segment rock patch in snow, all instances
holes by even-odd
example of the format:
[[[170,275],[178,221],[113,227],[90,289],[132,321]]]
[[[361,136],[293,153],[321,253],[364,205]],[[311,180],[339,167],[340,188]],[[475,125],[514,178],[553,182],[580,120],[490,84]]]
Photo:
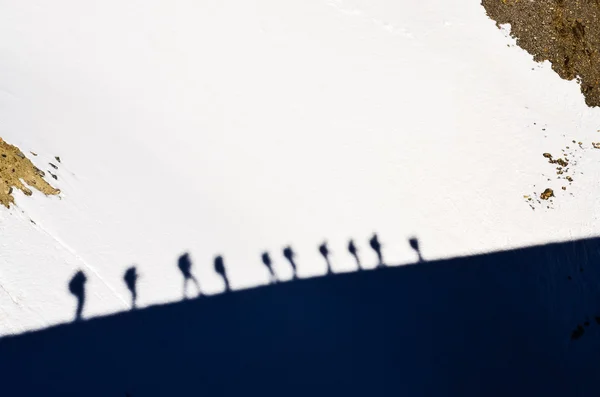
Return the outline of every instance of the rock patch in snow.
[[[15,146],[9,144],[0,137],[0,203],[8,208],[14,202],[13,189],[16,188],[20,190],[26,195],[32,195],[32,191],[29,187],[34,188],[47,195],[56,195],[60,193],[60,190],[56,189],[44,180],[45,173],[38,168]]]

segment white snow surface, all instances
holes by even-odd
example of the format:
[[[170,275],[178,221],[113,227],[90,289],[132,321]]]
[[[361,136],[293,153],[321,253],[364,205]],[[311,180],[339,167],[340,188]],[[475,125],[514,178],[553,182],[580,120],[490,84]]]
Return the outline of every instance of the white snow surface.
[[[538,65],[489,19],[478,1],[309,0],[293,2],[270,0],[133,0],[123,1],[0,1],[0,138],[39,155],[30,159],[45,171],[55,155],[62,157],[57,180],[48,179],[63,192],[60,197],[17,195],[17,207],[0,210],[0,336],[73,320],[75,301],[66,284],[79,268],[88,276],[85,318],[128,309],[130,298],[122,277],[127,266],[138,265],[140,306],[182,299],[182,277],[175,262],[181,253],[190,252],[194,272],[205,295],[223,292],[224,284],[213,268],[213,256],[223,254],[233,289],[241,289],[268,283],[268,275],[259,254],[270,250],[280,279],[290,279],[291,271],[280,252],[289,243],[296,252],[300,277],[324,275],[327,267],[316,246],[328,241],[335,272],[354,271],[356,266],[345,250],[349,238],[356,238],[364,264],[375,266],[375,257],[366,243],[373,232],[379,233],[387,263],[402,265],[417,260],[406,239],[418,236],[425,259],[450,257],[599,235],[600,150],[591,149],[591,141],[600,141],[600,110],[587,108],[576,83],[562,80],[546,64]],[[541,153],[558,152],[573,139],[584,142],[584,154],[572,187],[562,192],[548,165]],[[547,187],[556,189],[554,209],[530,209],[522,196]]]

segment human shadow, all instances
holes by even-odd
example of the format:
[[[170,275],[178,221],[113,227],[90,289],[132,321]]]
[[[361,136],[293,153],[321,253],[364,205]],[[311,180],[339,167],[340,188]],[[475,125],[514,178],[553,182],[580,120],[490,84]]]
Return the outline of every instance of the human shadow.
[[[327,268],[327,274],[330,275],[333,273],[330,258],[330,252],[326,242],[323,242],[318,248],[320,254],[322,255],[326,262]]]
[[[378,260],[377,268],[378,267],[383,267],[385,266],[382,252],[382,247],[380,242],[379,241],[378,236],[375,232],[369,241],[369,243],[370,247],[374,250],[377,256]]]
[[[409,243],[412,249],[417,253],[418,257],[418,262],[424,262],[424,260],[421,253],[419,244],[419,240],[415,237],[413,237],[409,239]]]
[[[297,279],[298,278],[297,273],[297,266],[295,261],[295,257],[296,255],[291,246],[288,246],[283,249],[283,255],[290,264],[292,268],[293,272],[293,279]]]
[[[68,288],[71,294],[75,296],[77,300],[77,304],[75,316],[75,321],[79,321],[82,319],[82,315],[85,302],[85,285],[87,278],[83,271],[77,271],[68,284]]]
[[[598,394],[600,327],[593,319],[600,314],[600,237],[440,260],[428,260],[424,264],[388,267],[375,271],[352,272],[240,290],[207,298],[156,305],[0,338],[1,396],[92,397],[126,395],[150,397],[199,395],[218,396],[258,395],[295,397],[314,396],[448,396],[452,397],[557,396],[592,396]]]
[[[184,278],[183,289],[183,296],[186,300],[188,297],[187,293],[188,283],[191,282],[195,285],[197,291],[197,295],[201,297],[201,292],[199,284],[197,280],[193,274],[191,270],[192,264],[189,253],[185,253],[179,257],[178,262],[178,266]]]
[[[217,273],[222,277],[225,284],[225,291],[227,292],[231,290],[230,285],[225,266],[223,256],[219,255],[214,258],[214,266],[216,273]]]
[[[272,260],[269,253],[265,251],[265,252],[262,253],[261,258],[262,262],[268,270],[270,275],[270,283],[276,283],[278,280],[273,268],[273,265]]]
[[[136,287],[138,276],[137,271],[135,266],[134,266],[127,269],[125,273],[123,278],[126,285],[131,294],[131,303],[132,309],[136,309],[137,295],[137,285]]]
[[[349,253],[353,256],[356,262],[358,270],[362,270],[362,267],[360,259],[358,253],[358,249],[355,244],[353,240],[351,239],[348,244],[348,249]]]

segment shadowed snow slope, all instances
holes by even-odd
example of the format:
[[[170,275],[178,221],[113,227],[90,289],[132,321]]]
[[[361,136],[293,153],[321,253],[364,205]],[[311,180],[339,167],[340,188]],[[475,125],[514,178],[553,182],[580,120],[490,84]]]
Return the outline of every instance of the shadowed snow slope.
[[[600,345],[600,322],[593,318],[600,314],[597,286],[600,281],[600,239],[591,239],[405,266],[301,280],[121,313],[0,339],[0,366],[2,395],[10,396],[204,396],[260,395],[265,396],[496,396],[519,395],[579,396],[596,395]]]
[[[600,229],[598,218],[600,151],[586,148],[571,186],[564,192],[552,168],[548,177],[544,152],[555,153],[575,139],[588,148],[598,139],[599,109],[587,109],[576,83],[559,80],[546,65],[538,65],[489,19],[477,1],[309,0],[296,2],[225,0],[220,1],[106,0],[99,2],[33,0],[0,2],[0,137],[33,156],[35,166],[58,176],[50,182],[62,192],[60,197],[15,193],[16,208],[0,211],[0,332],[4,335],[47,326],[72,319],[75,303],[66,286],[78,269],[87,274],[85,318],[123,310],[129,306],[129,293],[123,278],[126,268],[138,266],[138,307],[179,300],[183,276],[176,266],[178,257],[187,251],[202,293],[209,295],[224,291],[223,279],[214,271],[214,258],[221,254],[232,291],[267,284],[270,275],[260,259],[264,251],[270,252],[277,278],[287,281],[292,275],[281,250],[290,243],[294,249],[300,279],[325,274],[327,268],[318,248],[326,239],[334,273],[355,271],[355,260],[345,251],[350,237],[354,238],[364,265],[372,268],[377,261],[367,242],[374,231],[378,232],[387,262],[403,264],[417,260],[407,238],[418,236],[425,259],[438,259],[597,235]],[[552,209],[541,206],[533,211],[522,197],[548,188],[556,192]],[[47,167],[56,155],[62,159],[57,170]]]

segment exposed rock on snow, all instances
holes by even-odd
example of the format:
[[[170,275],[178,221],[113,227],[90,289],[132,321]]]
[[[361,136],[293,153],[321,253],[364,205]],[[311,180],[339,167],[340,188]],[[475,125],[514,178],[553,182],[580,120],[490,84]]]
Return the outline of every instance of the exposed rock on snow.
[[[600,29],[598,29],[598,13],[600,7],[597,1],[557,0],[526,1],[510,0],[483,0],[482,4],[490,17],[499,24],[510,24],[512,36],[516,38],[519,46],[534,56],[537,62],[550,61],[553,69],[562,78],[568,80],[578,79],[587,105],[591,107],[600,105],[600,71],[598,67],[600,56],[598,49],[600,42]]]
[[[28,196],[32,195],[32,191],[29,187],[34,188],[47,195],[56,195],[60,193],[60,190],[56,189],[44,180],[45,173],[39,169],[16,147],[9,144],[0,137],[0,203],[8,208],[14,202],[13,187],[18,189]]]

